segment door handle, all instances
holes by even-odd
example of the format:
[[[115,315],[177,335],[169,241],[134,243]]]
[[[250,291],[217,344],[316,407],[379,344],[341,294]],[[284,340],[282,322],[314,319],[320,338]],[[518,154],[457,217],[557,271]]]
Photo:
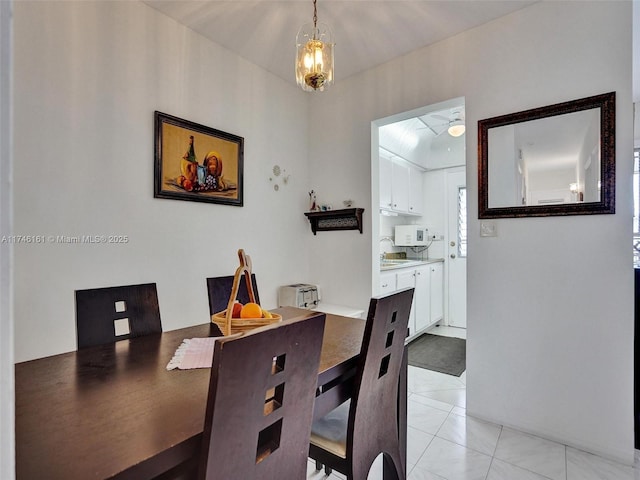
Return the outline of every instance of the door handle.
[[[455,259],[456,257],[456,255],[455,254],[451,254],[450,257],[450,258]]]

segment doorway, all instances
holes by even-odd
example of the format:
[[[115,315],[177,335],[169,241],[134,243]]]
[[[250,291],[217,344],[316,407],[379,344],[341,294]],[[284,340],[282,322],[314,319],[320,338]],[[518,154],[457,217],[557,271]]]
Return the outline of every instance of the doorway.
[[[406,254],[406,258],[441,259],[444,266],[443,298],[444,316],[437,324],[466,329],[466,134],[453,135],[448,128],[454,124],[464,124],[464,97],[454,99],[387,117],[372,122],[372,211],[380,213],[372,217],[372,295],[387,293],[389,286],[386,275],[381,275],[381,255]],[[395,226],[409,224],[427,227],[430,241],[427,247],[399,247],[394,244]],[[396,203],[391,197],[403,178],[406,185]],[[412,194],[419,191],[419,200]],[[393,171],[399,172],[396,179]]]

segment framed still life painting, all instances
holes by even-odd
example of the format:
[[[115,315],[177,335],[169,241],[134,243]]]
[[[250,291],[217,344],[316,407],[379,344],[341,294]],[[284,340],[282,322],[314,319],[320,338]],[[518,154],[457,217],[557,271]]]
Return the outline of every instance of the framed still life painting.
[[[216,203],[237,206],[243,206],[243,137],[228,133],[155,111],[155,150],[154,197],[172,199]]]

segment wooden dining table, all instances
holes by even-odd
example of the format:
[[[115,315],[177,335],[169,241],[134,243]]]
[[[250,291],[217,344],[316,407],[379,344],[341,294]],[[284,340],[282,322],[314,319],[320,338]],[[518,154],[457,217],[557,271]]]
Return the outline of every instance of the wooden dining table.
[[[166,370],[167,365],[184,339],[221,335],[216,325],[209,323],[126,340],[15,364],[15,410],[16,476],[18,480],[51,479],[78,480],[101,479],[166,479],[197,458],[203,429],[210,373],[210,369]],[[365,324],[364,320],[327,314],[318,377],[318,386],[314,410],[315,418],[323,415],[350,397],[354,372],[357,365]],[[406,459],[406,350],[399,388],[399,418],[401,449]],[[314,315],[314,311],[286,307],[275,310],[286,320]]]

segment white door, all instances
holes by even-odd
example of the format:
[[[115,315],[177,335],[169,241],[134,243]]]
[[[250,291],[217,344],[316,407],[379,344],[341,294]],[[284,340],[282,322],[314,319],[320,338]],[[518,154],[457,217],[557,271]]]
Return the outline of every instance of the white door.
[[[467,228],[466,173],[464,168],[455,168],[446,171],[447,199],[447,243],[446,247],[447,261],[448,321],[448,325],[456,327],[466,328],[466,272]]]

